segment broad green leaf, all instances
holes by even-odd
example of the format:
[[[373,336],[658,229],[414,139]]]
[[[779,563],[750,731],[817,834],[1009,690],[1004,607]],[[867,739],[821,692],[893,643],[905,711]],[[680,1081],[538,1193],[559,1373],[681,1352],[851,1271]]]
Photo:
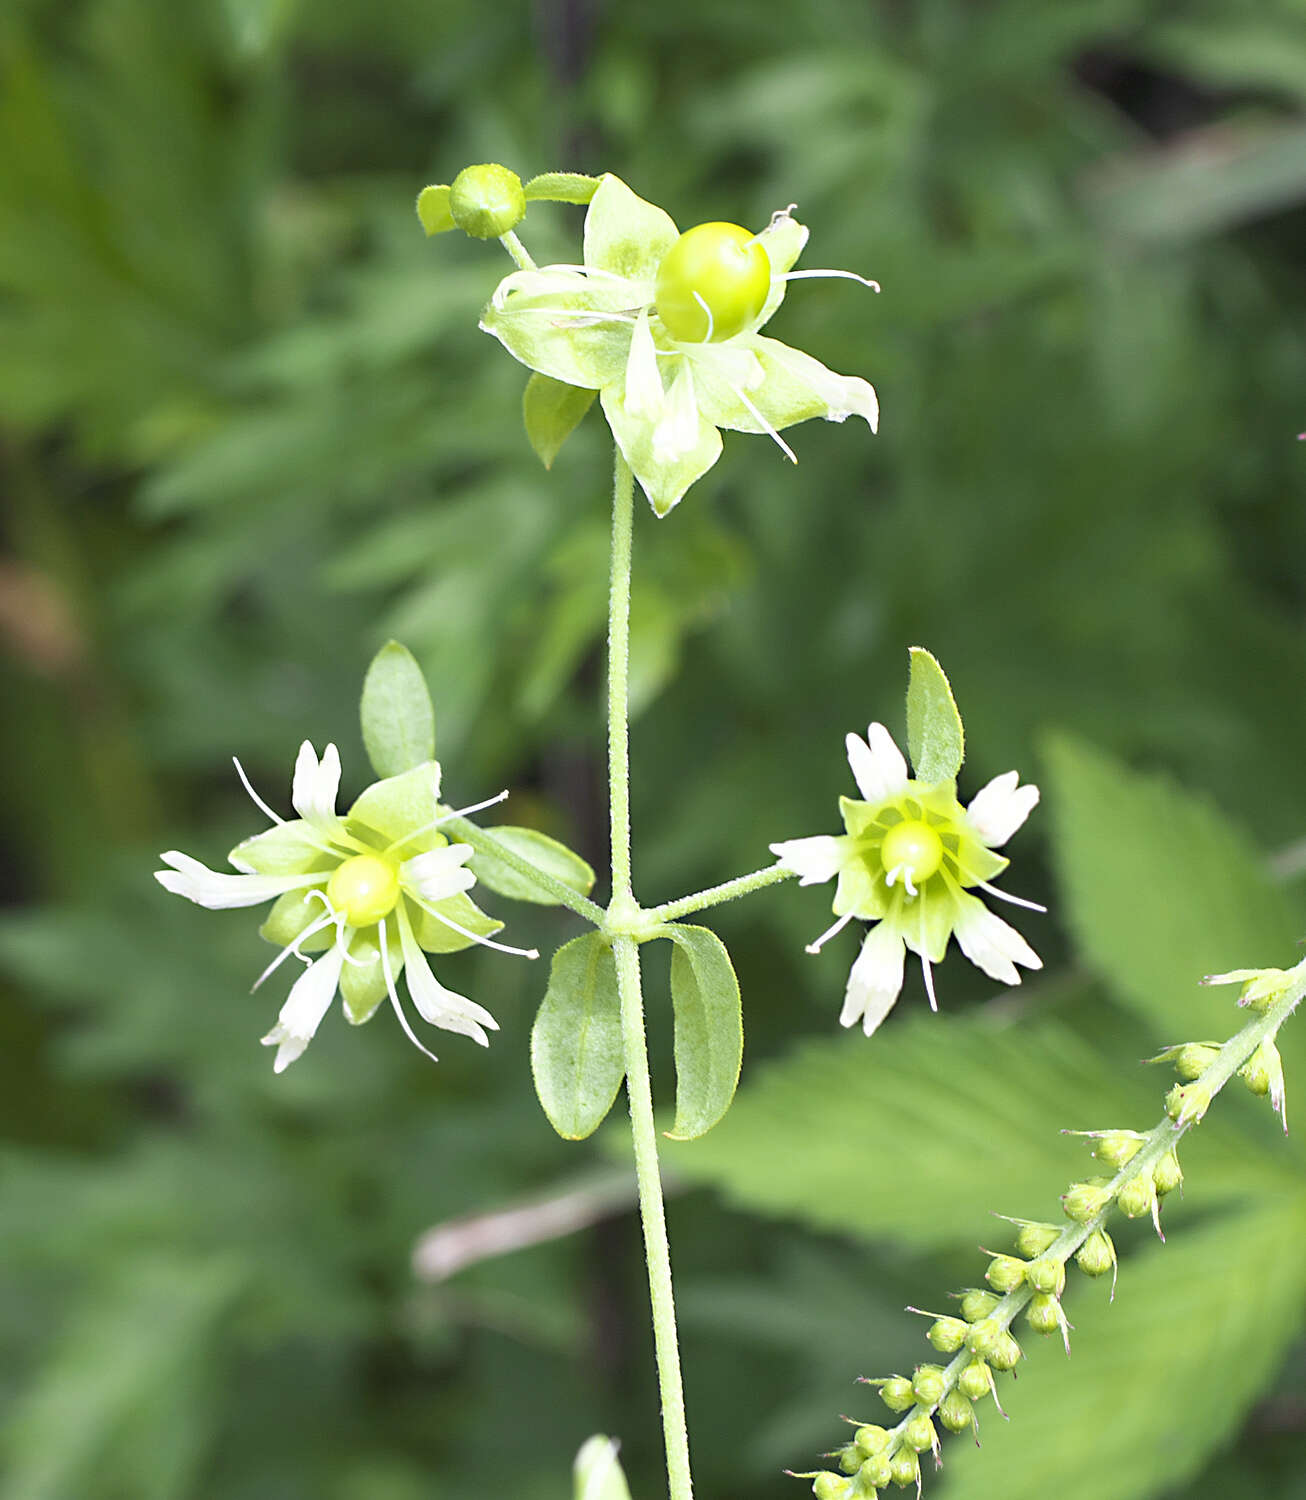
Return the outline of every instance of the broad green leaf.
[[[1096,1500],[1132,1500],[1164,1491],[1179,1493],[1208,1457],[1238,1429],[1251,1402],[1265,1390],[1301,1325],[1306,1263],[1300,1249],[1306,1229],[1306,1206],[1299,1192],[1185,1231],[1122,1262],[1114,1303],[1103,1288],[1080,1283],[1067,1297],[1074,1357],[1067,1362],[1059,1340],[1043,1341],[1014,1327],[1031,1361],[1018,1383],[1002,1382],[1001,1398],[1011,1420],[1005,1423],[981,1406],[983,1449],[978,1453],[965,1441],[945,1446],[945,1461],[959,1470],[958,1492],[973,1500]]]
[[[555,952],[548,987],[532,1030],[531,1045],[532,1069],[540,1102],[556,1131],[566,1139],[581,1140],[596,1130],[612,1106],[625,1074],[615,963],[610,945],[593,931],[572,940]]]
[[[497,842],[581,895],[587,896],[595,885],[596,873],[588,863],[559,841],[535,829],[510,825],[500,825],[488,830]],[[468,861],[468,866],[486,887],[507,898],[545,905],[556,905],[555,899],[491,851],[479,849]]]
[[[961,766],[964,752],[964,735],[962,723],[948,680],[936,658],[925,648],[913,647],[909,650],[910,668],[907,702],[907,722],[909,753],[915,776],[925,782],[954,781]]]
[[[687,1140],[702,1136],[722,1118],[735,1095],[742,1061],[743,1029],[739,986],[728,952],[716,934],[706,928],[673,924],[664,933],[674,944],[671,968],[671,991],[674,1014],[674,1039],[677,1082],[675,1123],[669,1134],[672,1139]]]
[[[595,1435],[586,1441],[577,1455],[574,1466],[574,1500],[630,1500],[630,1492],[618,1456],[619,1446],[615,1440],[602,1435]]]
[[[424,677],[413,655],[399,642],[391,640],[375,655],[365,677],[360,707],[361,730],[368,756],[378,776],[390,778],[435,758],[434,711]]]
[[[1047,745],[1057,866],[1071,926],[1084,957],[1105,976],[1124,1003],[1152,1023],[1165,1043],[1232,1034],[1240,1014],[1232,1003],[1237,990],[1199,985],[1203,975],[1243,967],[1289,966],[1295,959],[1299,924],[1248,839],[1209,803],[1156,776],[1136,773],[1082,742],[1057,737]]]
[[[535,371],[530,377],[523,393],[523,417],[528,438],[534,450],[546,469],[550,469],[562,446],[589,410],[597,394],[595,390],[574,386]]]
[[[425,232],[428,237],[452,230],[454,226],[450,205],[451,189],[449,185],[430,185],[421,189],[416,202],[416,210]]]
[[[592,199],[601,179],[578,173],[562,172],[550,172],[537,175],[524,183],[524,196],[528,201],[542,200],[580,205],[587,205]]]

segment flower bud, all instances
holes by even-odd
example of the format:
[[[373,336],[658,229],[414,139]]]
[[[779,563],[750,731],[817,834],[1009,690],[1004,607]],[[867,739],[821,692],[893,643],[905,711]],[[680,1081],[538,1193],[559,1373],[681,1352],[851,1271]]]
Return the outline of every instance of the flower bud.
[[[1054,1295],[1039,1293],[1032,1298],[1025,1315],[1030,1327],[1040,1334],[1050,1334],[1059,1330],[1062,1322],[1062,1315],[1058,1299]]]
[[[1061,1200],[1066,1216],[1075,1222],[1086,1223],[1104,1210],[1111,1201],[1111,1194],[1103,1185],[1089,1181],[1074,1183]]]
[[[972,1402],[959,1390],[953,1390],[944,1399],[938,1409],[938,1419],[945,1429],[955,1434],[973,1426],[975,1420]]]
[[[1081,1270],[1086,1274],[1093,1277],[1104,1275],[1113,1268],[1116,1262],[1116,1257],[1113,1244],[1108,1234],[1102,1230],[1097,1230],[1088,1237],[1076,1255],[1076,1261]]]
[[[848,1444],[837,1452],[840,1469],[844,1474],[851,1475],[856,1474],[860,1468],[863,1460],[862,1456],[852,1444]]]
[[[881,1399],[890,1410],[896,1412],[904,1412],[916,1404],[916,1399],[911,1381],[899,1375],[895,1375],[879,1382]]]
[[[1150,1175],[1141,1173],[1122,1185],[1117,1196],[1117,1203],[1120,1211],[1130,1218],[1138,1218],[1151,1213],[1156,1199],[1156,1191]]]
[[[1220,1051],[1219,1046],[1203,1043],[1189,1043],[1184,1045],[1173,1055],[1173,1064],[1179,1078],[1186,1082],[1196,1080],[1217,1059]]]
[[[1272,1037],[1267,1037],[1261,1043],[1240,1072],[1251,1092],[1258,1096],[1268,1095],[1275,1110],[1283,1115],[1285,1099],[1285,1087],[1281,1056]]]
[[[1094,1157],[1108,1166],[1119,1169],[1136,1155],[1141,1146],[1141,1137],[1134,1132],[1118,1130],[1101,1133],[1097,1138],[1093,1149]]]
[[[526,203],[521,179],[514,173],[499,164],[482,164],[464,168],[455,178],[450,188],[449,210],[455,224],[471,237],[489,239],[501,237],[514,228],[526,214]]]
[[[945,1375],[941,1366],[930,1364],[923,1364],[916,1369],[913,1381],[913,1390],[918,1404],[933,1407],[941,1397],[945,1388]]]
[[[922,1414],[909,1422],[904,1430],[903,1436],[906,1444],[917,1452],[921,1452],[932,1449],[938,1441],[933,1424],[929,1416]]]
[[[1004,1331],[995,1341],[993,1349],[987,1356],[988,1361],[993,1368],[1002,1371],[1011,1371],[1023,1355],[1017,1340],[1008,1332]]]
[[[952,1317],[941,1317],[934,1322],[927,1334],[928,1340],[935,1349],[942,1353],[949,1354],[955,1353],[965,1344],[968,1332],[968,1324],[961,1319]]]
[[[1198,1122],[1204,1117],[1213,1097],[1212,1089],[1199,1080],[1183,1085],[1177,1085],[1171,1089],[1166,1098],[1166,1110],[1169,1117],[1181,1126]]]
[[[961,1299],[960,1310],[962,1318],[970,1324],[988,1316],[998,1304],[999,1298],[982,1289],[973,1288],[967,1290]]]
[[[1026,1266],[1024,1262],[1008,1255],[1001,1254],[993,1256],[984,1277],[997,1292],[1009,1293],[1023,1284],[1025,1278]]]
[[[917,1453],[909,1447],[903,1445],[891,1458],[891,1480],[895,1485],[905,1488],[918,1483],[920,1478],[920,1469]]]
[[[1016,1238],[1016,1250],[1022,1256],[1032,1259],[1041,1255],[1059,1238],[1061,1231],[1058,1227],[1047,1223],[1027,1222],[1021,1225]]]
[[[882,1452],[888,1445],[891,1436],[884,1427],[874,1424],[866,1424],[858,1427],[854,1435],[854,1443],[863,1456],[867,1457]]]
[[[892,1475],[891,1461],[885,1453],[877,1453],[866,1460],[859,1470],[858,1479],[864,1493],[868,1495],[874,1491],[885,1487],[890,1483]]]
[[[1173,1191],[1183,1183],[1183,1173],[1175,1151],[1171,1149],[1160,1160],[1153,1169],[1153,1181],[1157,1195],[1162,1196]]]
[[[991,1316],[978,1321],[971,1326],[968,1336],[968,1343],[973,1352],[990,1362],[993,1351],[997,1348],[999,1340],[1005,1329]]]
[[[980,1360],[972,1360],[961,1372],[958,1378],[958,1390],[973,1402],[982,1399],[991,1392],[991,1376],[987,1364]]]
[[[1031,1263],[1026,1272],[1027,1280],[1036,1292],[1059,1296],[1064,1289],[1065,1281],[1065,1269],[1064,1262],[1054,1257],[1045,1256]]]
[[[851,1483],[841,1475],[826,1471],[816,1474],[811,1491],[817,1500],[847,1500],[851,1493]]]

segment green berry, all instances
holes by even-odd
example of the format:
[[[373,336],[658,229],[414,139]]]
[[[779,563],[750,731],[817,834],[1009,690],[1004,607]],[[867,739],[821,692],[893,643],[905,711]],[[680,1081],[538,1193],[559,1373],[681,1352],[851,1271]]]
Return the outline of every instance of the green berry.
[[[980,1360],[974,1360],[961,1370],[958,1380],[958,1390],[972,1402],[981,1400],[991,1392],[991,1376],[987,1364]]]
[[[455,224],[470,236],[482,239],[500,238],[514,228],[526,214],[526,203],[521,180],[515,173],[497,164],[482,164],[464,168],[454,180],[450,190],[449,209]]]
[[[912,1385],[916,1400],[919,1404],[929,1407],[934,1406],[942,1396],[946,1384],[944,1371],[939,1365],[923,1364],[916,1369]]]
[[[944,1399],[938,1409],[938,1419],[944,1428],[953,1433],[958,1433],[972,1426],[974,1422],[974,1413],[971,1401],[959,1390],[953,1390]]]
[[[886,1379],[880,1383],[880,1396],[885,1405],[893,1412],[904,1412],[916,1404],[916,1398],[911,1381],[898,1375]]]
[[[952,1317],[942,1317],[933,1323],[927,1334],[928,1340],[935,1349],[948,1355],[956,1352],[965,1344],[968,1331],[968,1324],[961,1319]]]
[[[1009,1255],[994,1255],[984,1277],[997,1292],[1009,1293],[1023,1284],[1026,1272],[1026,1263]]]
[[[730,223],[712,222],[698,225],[682,234],[665,256],[658,271],[655,290],[655,308],[669,336],[680,342],[722,341],[741,332],[760,315],[770,291],[772,270],[765,248],[746,228]]]
[[[1086,1274],[1093,1277],[1104,1275],[1113,1268],[1116,1263],[1115,1251],[1110,1237],[1105,1231],[1097,1230],[1087,1238],[1076,1255],[1076,1261],[1081,1270]]]

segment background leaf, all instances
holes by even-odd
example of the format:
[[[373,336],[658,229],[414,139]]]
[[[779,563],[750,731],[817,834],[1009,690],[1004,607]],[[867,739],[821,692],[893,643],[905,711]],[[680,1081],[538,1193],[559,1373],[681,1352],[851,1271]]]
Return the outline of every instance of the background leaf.
[[[393,640],[384,645],[371,662],[365,677],[360,706],[361,729],[368,756],[378,776],[386,779],[435,759],[435,730],[433,705],[420,667],[406,647]]]
[[[589,864],[559,841],[533,828],[508,825],[496,825],[489,830],[499,842],[580,894],[588,896],[597,876]],[[481,850],[473,854],[466,863],[480,881],[494,891],[509,898],[544,905],[557,904],[546,893],[490,851]]]
[[[924,648],[913,646],[910,650],[910,670],[907,697],[907,718],[909,754],[915,776],[926,783],[955,780],[964,757],[964,735],[962,723],[948,680],[937,660]]]
[[[677,1082],[675,1122],[669,1134],[674,1140],[690,1140],[705,1134],[723,1117],[735,1094],[743,1056],[743,1028],[739,985],[726,947],[711,929],[672,923],[664,933],[673,943],[670,980],[675,1022],[675,1051]]]
[[[611,947],[596,933],[587,933],[563,945],[553,956],[549,984],[532,1030],[531,1061],[538,1097],[551,1123],[561,1136],[576,1141],[593,1133],[610,1110],[625,1074],[615,963]]]

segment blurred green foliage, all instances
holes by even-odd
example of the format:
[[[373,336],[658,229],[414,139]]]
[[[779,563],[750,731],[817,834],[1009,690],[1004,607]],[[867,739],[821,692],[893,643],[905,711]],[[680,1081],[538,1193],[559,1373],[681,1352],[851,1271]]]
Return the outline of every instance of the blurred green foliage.
[[[508,264],[495,247],[421,236],[413,196],[472,161],[617,172],[678,219],[757,223],[795,199],[813,234],[805,264],[853,266],[884,284],[878,299],[836,282],[795,286],[774,332],[879,387],[883,435],[815,425],[796,431],[797,472],[766,441],[730,438],[724,459],[666,523],[637,522],[635,819],[641,897],[657,901],[763,863],[767,840],[833,828],[845,730],[900,717],[904,647],[924,641],[946,665],[968,723],[967,791],[1010,765],[1078,785],[1126,785],[1088,750],[1035,754],[1051,725],[1211,795],[1270,850],[1306,835],[1303,422],[1306,412],[1306,21],[1296,0],[821,1],[808,5],[373,0],[15,0],[0,18],[0,338],[2,818],[0,1257],[0,1500],[429,1500],[475,1493],[491,1470],[522,1500],[565,1495],[571,1455],[590,1431],[617,1432],[635,1496],[658,1493],[658,1440],[636,1232],[629,1217],[423,1285],[408,1266],[426,1227],[571,1178],[593,1155],[556,1140],[530,1094],[526,1043],[541,967],[457,956],[449,980],[489,1003],[504,1029],[489,1055],[449,1045],[433,1070],[385,1018],[355,1034],[331,1017],[307,1057],[278,1081],[256,1045],[276,1002],[243,994],[264,960],[250,922],[183,908],[148,880],[154,851],[176,845],[213,861],[257,823],[226,763],[233,752],[281,808],[299,739],[341,743],[349,795],[366,780],[354,712],[363,667],[390,634],[413,647],[434,689],[448,796],[467,801],[511,784],[514,821],[539,823],[602,865],[600,682],[608,459],[593,415],[545,476],[518,421],[524,374],[475,329],[478,309]],[[1080,960],[1112,981],[1110,1000],[1073,969],[1019,995],[1011,1077],[986,1053],[992,1095],[1034,1074],[1025,1157],[985,1175],[928,1110],[945,1093],[930,1051],[988,1046],[964,1010],[988,989],[964,964],[940,971],[947,1018],[914,1022],[915,980],[882,1041],[825,1040],[836,1069],[897,1068],[929,1184],[910,1206],[921,1239],[897,1242],[873,1206],[729,1207],[697,1187],[670,1205],[685,1311],[688,1392],[703,1500],[797,1493],[777,1472],[827,1444],[853,1375],[911,1364],[920,1332],[900,1306],[971,1275],[976,1207],[1028,1169],[1030,1188],[1060,1124],[1031,1055],[1063,1060],[1078,1099],[1096,1090],[1081,1047],[1112,1058],[1101,1099],[1133,1087],[1119,1065],[1171,1035],[1187,997],[1183,884],[1149,909],[1165,936],[1153,945],[1125,920],[1161,876],[1139,835],[1159,805],[1180,824],[1189,878],[1239,900],[1220,870],[1246,847],[1164,792],[1128,806],[1108,839],[1066,792],[1051,805],[1063,880],[1051,887],[1023,834],[1012,888],[1069,902]],[[742,1121],[755,1067],[798,1034],[831,1037],[843,949],[806,961],[825,901],[785,889],[721,912],[749,1018]],[[1206,1220],[1138,1264],[1200,1296],[1231,1259],[1300,1225],[1237,1217],[1232,1138],[1215,1134]],[[1302,1409],[1271,1395],[1194,1490],[1301,1494]],[[574,260],[580,213],[533,206],[521,232],[539,259]],[[1014,1474],[1033,1410],[953,1486],[958,1495]],[[1248,1128],[1246,1188],[1296,1171],[1260,1119]],[[1232,1390],[1231,1424],[1273,1379],[1278,1333]],[[892,1116],[858,1142],[878,1178],[909,1144]],[[571,933],[553,913],[512,909],[513,940],[551,946]],[[1255,1287],[1278,1317],[1301,1289],[1286,1272]],[[1101,1410],[1070,1395],[1057,1421],[1090,1437]],[[655,1079],[669,1077],[670,1019],[654,1002]],[[1112,1357],[1107,1316],[1083,1334],[1101,1372]],[[1067,955],[1049,922],[1025,925],[1049,960]],[[1269,927],[1299,932],[1300,889]],[[1193,1469],[1143,1470],[1139,1494]]]

